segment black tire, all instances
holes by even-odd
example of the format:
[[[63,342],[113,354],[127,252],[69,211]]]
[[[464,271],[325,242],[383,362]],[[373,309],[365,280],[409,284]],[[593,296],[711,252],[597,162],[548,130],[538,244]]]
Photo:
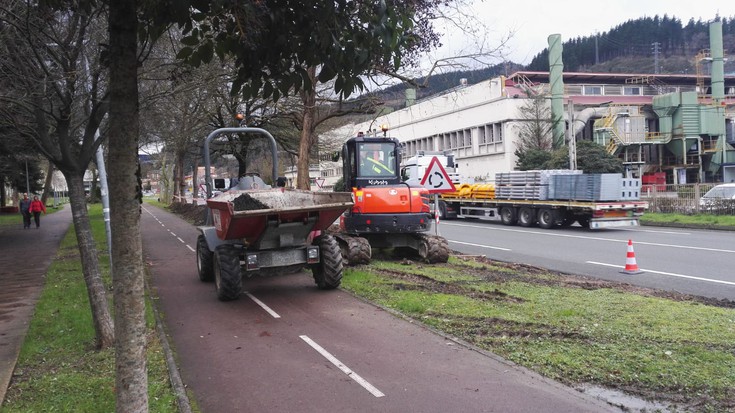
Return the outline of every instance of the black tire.
[[[438,211],[440,221],[443,220],[447,219],[446,209],[446,205],[443,201],[439,201],[438,206],[437,213]]]
[[[367,264],[371,261],[372,251],[370,243],[367,239],[360,237],[350,237],[348,240],[348,251],[343,251],[343,265],[352,265]],[[345,252],[347,252],[346,256],[348,257],[347,262],[344,262]]]
[[[429,252],[430,247],[428,238],[424,237],[421,237],[418,242],[417,250],[416,252],[421,259],[427,262],[428,262]]]
[[[214,269],[213,254],[209,249],[204,235],[199,235],[197,239],[196,261],[198,273],[200,281],[205,282],[209,282],[214,281]]]
[[[579,217],[578,219],[577,217],[577,222],[584,228],[589,228],[590,226],[590,219],[587,217]]]
[[[425,259],[428,263],[446,263],[448,260],[450,252],[447,241],[445,238],[438,236],[433,236],[427,235],[425,237],[428,242],[428,248],[427,253]]]
[[[229,301],[237,299],[240,295],[242,290],[242,279],[240,261],[240,250],[236,246],[228,244],[217,246],[214,255],[214,265],[215,285],[217,296],[220,301]]]
[[[517,221],[517,213],[515,208],[511,207],[502,207],[500,210],[501,221],[504,225],[511,226],[515,225]]]
[[[532,208],[528,207],[521,207],[518,212],[518,224],[524,227],[530,227],[536,224],[536,210]]]
[[[545,229],[549,229],[554,227],[557,225],[558,215],[556,210],[549,208],[543,208],[538,211],[537,219],[538,219],[538,226]]]
[[[564,214],[563,218],[561,221],[560,226],[565,228],[570,226],[574,223],[576,219],[573,214],[568,211],[567,210]]]
[[[339,287],[343,274],[343,264],[342,255],[337,241],[332,235],[321,235],[314,240],[313,244],[319,246],[320,250],[320,262],[311,266],[312,273],[316,284],[319,289],[326,290],[330,290]]]

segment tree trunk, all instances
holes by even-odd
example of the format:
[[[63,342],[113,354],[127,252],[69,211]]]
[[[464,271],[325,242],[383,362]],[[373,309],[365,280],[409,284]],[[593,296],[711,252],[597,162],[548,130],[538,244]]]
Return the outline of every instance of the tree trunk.
[[[137,77],[137,24],[135,0],[119,0],[109,3],[110,60],[109,167],[113,276],[115,315],[117,330],[115,345],[116,355],[116,413],[148,412],[148,386],[146,370],[146,335],[144,285],[144,272],[140,231],[140,201],[138,197],[139,188],[135,172],[138,167],[137,153],[139,128],[139,117]]]
[[[0,207],[4,207],[7,206],[6,203],[6,187],[4,183],[6,178],[2,175],[0,175]]]
[[[314,128],[314,121],[316,106],[316,67],[312,66],[306,70],[311,80],[311,88],[302,90],[302,102],[304,106],[302,126],[299,149],[299,157],[297,163],[297,189],[310,190],[310,179],[309,175],[310,155],[310,151],[312,144],[312,139]]]
[[[193,159],[192,182],[192,195],[194,199],[198,198],[200,194],[199,195],[198,172],[198,157],[194,155]],[[195,203],[198,201],[194,200],[193,202]]]
[[[45,205],[52,188],[51,187],[53,178],[53,174],[55,169],[52,162],[48,162],[48,168],[46,174],[46,178],[42,195],[41,200]]]
[[[92,233],[88,214],[83,181],[83,172],[76,173],[64,173],[67,182],[75,232],[82,263],[82,269],[89,299],[96,336],[96,347],[102,349],[112,346],[114,342],[114,326],[109,309],[104,285],[100,273],[97,249]]]
[[[186,197],[185,199],[186,192],[185,169],[184,165],[185,157],[186,153],[178,153],[177,155],[176,170],[177,168],[176,177],[176,190],[179,196],[178,201],[182,203],[186,203]]]
[[[172,202],[180,202],[180,197],[179,172],[180,168],[179,167],[179,162],[177,157],[175,157],[173,170],[172,183],[172,198],[173,196]]]

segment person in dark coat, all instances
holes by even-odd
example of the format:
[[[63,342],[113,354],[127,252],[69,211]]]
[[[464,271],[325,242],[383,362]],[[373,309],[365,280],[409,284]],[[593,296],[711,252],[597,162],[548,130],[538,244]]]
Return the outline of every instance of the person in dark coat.
[[[19,210],[22,215],[23,219],[24,229],[30,228],[31,222],[31,216],[30,207],[31,201],[28,197],[28,193],[24,193],[22,198],[19,203]]]
[[[40,215],[42,211],[46,215],[46,209],[44,204],[40,201],[38,196],[34,196],[34,198],[30,205],[29,211],[33,214],[36,228],[40,228]],[[29,226],[30,228],[30,221]]]

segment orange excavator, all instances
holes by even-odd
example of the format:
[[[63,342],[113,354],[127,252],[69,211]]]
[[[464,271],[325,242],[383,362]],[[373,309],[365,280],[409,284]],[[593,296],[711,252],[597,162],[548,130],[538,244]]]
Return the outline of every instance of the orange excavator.
[[[412,252],[426,262],[431,263],[447,262],[449,254],[448,243],[444,237],[429,234],[433,219],[429,207],[425,202],[429,190],[420,186],[411,186],[403,181],[400,172],[401,146],[396,138],[360,135],[348,139],[342,148],[343,172],[345,190],[352,190],[354,206],[340,217],[340,232],[335,234],[341,248],[343,257],[350,265],[369,262],[372,248],[384,249],[391,248],[398,251]]]

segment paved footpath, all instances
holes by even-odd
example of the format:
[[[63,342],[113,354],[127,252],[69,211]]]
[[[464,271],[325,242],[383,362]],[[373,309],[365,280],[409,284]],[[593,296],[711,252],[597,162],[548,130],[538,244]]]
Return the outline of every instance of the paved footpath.
[[[0,407],[4,398],[15,367],[17,358],[44,283],[44,277],[52,260],[55,256],[61,241],[71,224],[71,207],[67,204],[61,211],[41,216],[41,228],[23,229],[22,222],[19,218],[17,225],[0,225]]]

